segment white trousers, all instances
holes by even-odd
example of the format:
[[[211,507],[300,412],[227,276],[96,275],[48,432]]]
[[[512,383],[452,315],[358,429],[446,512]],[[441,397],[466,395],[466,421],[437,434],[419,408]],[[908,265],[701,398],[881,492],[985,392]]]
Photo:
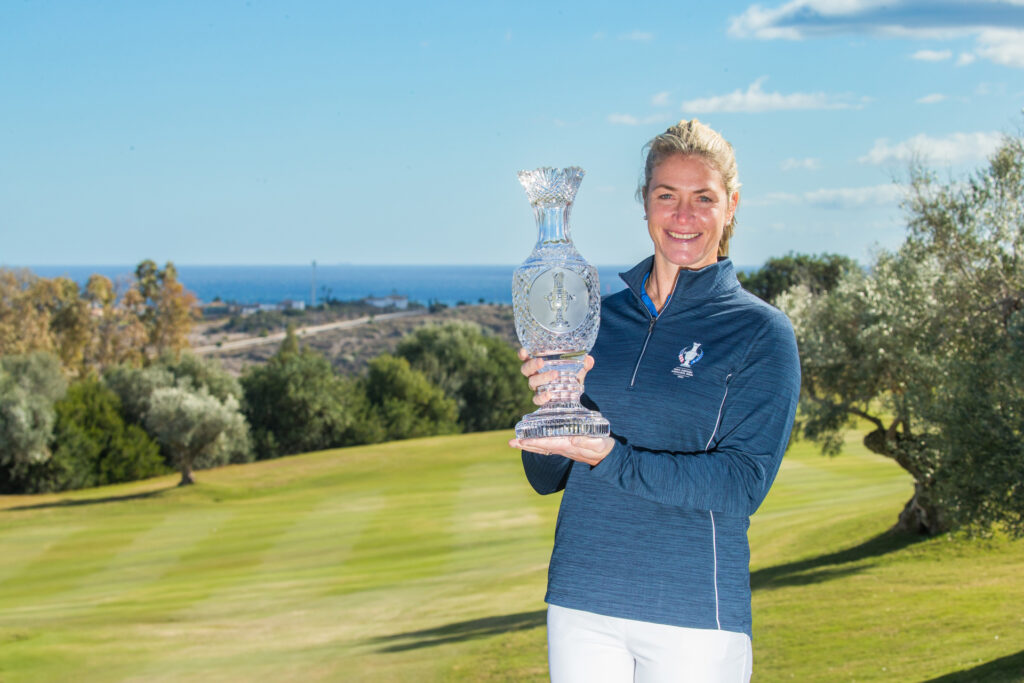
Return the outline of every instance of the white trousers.
[[[752,672],[752,642],[747,634],[720,630],[686,628],[605,616],[549,604],[547,615],[549,667],[552,683],[666,683],[670,682],[717,683],[748,683]]]

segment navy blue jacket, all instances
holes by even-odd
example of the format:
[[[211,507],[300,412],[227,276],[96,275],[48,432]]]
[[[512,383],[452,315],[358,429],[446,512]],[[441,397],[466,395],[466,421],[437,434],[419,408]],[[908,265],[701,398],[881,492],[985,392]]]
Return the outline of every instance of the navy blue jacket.
[[[653,261],[649,258],[621,276],[630,288],[603,299],[599,337],[592,351],[596,364],[586,377],[584,402],[609,419],[615,444],[609,455],[594,468],[562,457],[522,453],[529,483],[542,495],[564,489],[549,569],[547,603],[606,615],[679,626],[751,633],[748,530],[750,515],[758,508],[775,478],[790,435],[800,388],[799,362],[793,329],[785,315],[741,288],[729,258],[697,271],[682,270],[667,305],[655,320],[641,300],[642,282]]]

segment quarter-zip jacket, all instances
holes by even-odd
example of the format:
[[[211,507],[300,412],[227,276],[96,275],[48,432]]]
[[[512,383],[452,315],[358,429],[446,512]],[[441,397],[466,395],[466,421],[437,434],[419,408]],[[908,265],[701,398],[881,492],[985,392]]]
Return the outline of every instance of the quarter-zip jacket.
[[[599,335],[592,352],[596,362],[586,378],[585,404],[600,411],[610,421],[614,445],[608,456],[595,467],[560,457],[523,453],[524,468],[531,485],[542,495],[564,489],[549,569],[546,602],[605,615],[687,627],[751,633],[748,530],[750,516],[762,502],[777,473],[790,434],[799,392],[799,362],[792,326],[782,313],[741,288],[729,258],[697,271],[680,271],[671,299],[655,319],[640,300],[642,281],[654,261],[652,256],[621,276],[629,288],[603,300]]]

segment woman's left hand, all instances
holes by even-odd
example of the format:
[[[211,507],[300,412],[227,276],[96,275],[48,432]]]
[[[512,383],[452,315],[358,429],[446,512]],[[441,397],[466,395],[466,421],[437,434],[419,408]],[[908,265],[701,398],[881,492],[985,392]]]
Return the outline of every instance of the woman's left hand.
[[[510,447],[544,455],[559,455],[594,466],[600,463],[611,451],[615,443],[613,439],[608,437],[565,436],[567,437],[548,437],[525,439],[513,439],[508,442]]]

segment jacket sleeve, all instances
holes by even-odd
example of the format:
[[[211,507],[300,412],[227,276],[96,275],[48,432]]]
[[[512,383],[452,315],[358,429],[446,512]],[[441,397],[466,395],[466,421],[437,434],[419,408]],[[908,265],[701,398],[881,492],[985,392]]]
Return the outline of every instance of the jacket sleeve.
[[[537,492],[543,495],[554,493],[563,490],[566,485],[573,461],[558,455],[543,455],[522,450],[522,460],[528,481]]]
[[[620,487],[633,494],[663,504],[691,509],[750,515],[759,507],[775,478],[790,436],[800,390],[800,369],[795,338],[788,320],[779,313],[762,326],[740,363],[728,376],[717,420],[704,452],[684,453],[648,450],[633,446],[618,437],[609,455],[589,471],[591,475]]]

